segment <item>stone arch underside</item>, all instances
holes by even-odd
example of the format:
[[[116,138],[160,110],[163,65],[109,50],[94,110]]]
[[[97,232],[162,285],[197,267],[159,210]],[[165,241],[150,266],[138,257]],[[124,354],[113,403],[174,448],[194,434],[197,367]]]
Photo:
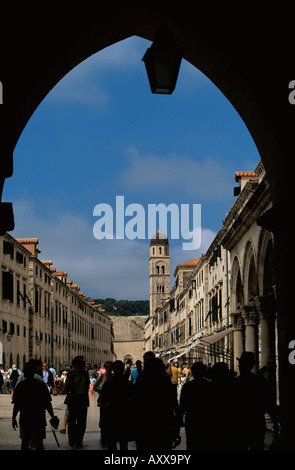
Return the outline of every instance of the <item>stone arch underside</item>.
[[[292,211],[293,193],[293,175],[290,169],[290,161],[295,149],[294,138],[295,107],[288,102],[288,85],[294,78],[291,58],[293,54],[293,17],[289,8],[279,7],[272,11],[268,9],[268,21],[265,21],[265,12],[260,13],[249,8],[233,19],[231,7],[221,5],[204,12],[199,8],[192,13],[187,5],[171,4],[166,18],[168,26],[184,53],[184,57],[203,72],[222,92],[235,108],[247,127],[257,147],[265,168],[272,196],[273,209],[265,213],[258,223],[274,233],[275,245],[275,262],[277,289],[280,363],[281,417],[281,440],[283,448],[292,449],[294,445],[295,387],[294,366],[288,362],[289,344],[294,339],[295,323],[290,295],[293,289],[291,276],[292,264],[289,248],[293,243],[292,233],[289,229],[289,215]],[[130,2],[117,5],[101,4],[97,9],[88,5],[63,9],[48,9],[45,15],[26,4],[8,13],[7,18],[13,18],[13,37],[7,37],[5,31],[1,30],[1,83],[3,87],[3,103],[0,116],[1,129],[5,129],[0,142],[1,160],[1,174],[0,189],[2,193],[4,180],[13,175],[13,151],[21,134],[32,114],[50,90],[73,68],[92,54],[116,42],[136,34],[151,41],[161,22],[161,12],[158,4],[154,6],[153,2]],[[274,29],[280,27],[281,35],[273,34]],[[5,227],[6,219],[2,219],[2,231]]]

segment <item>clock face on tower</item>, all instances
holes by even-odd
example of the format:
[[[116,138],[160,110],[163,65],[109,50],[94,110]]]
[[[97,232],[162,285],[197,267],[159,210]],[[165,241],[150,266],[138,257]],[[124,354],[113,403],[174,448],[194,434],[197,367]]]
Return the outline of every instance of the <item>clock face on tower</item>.
[[[168,237],[159,231],[151,238],[150,245],[149,271],[150,283],[150,314],[153,315],[156,309],[160,304],[162,299],[169,294],[170,286],[170,267],[169,244]]]

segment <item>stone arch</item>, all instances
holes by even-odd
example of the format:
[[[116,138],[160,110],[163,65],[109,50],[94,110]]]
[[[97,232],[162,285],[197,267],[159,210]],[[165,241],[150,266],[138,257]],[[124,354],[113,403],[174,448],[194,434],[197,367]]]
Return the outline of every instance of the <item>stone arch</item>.
[[[244,294],[245,292],[245,302],[248,303],[256,296],[259,294],[259,287],[257,269],[257,258],[254,245],[252,240],[248,240],[245,248],[243,264]]]
[[[274,241],[272,233],[266,230],[262,229],[260,235],[258,247],[258,272],[260,288],[260,295],[266,295],[272,292],[276,283],[276,279],[274,267]]]
[[[93,54],[119,41],[135,35],[152,41],[163,20],[183,53],[184,58],[204,73],[221,91],[235,108],[246,125],[256,144],[269,177],[275,199],[277,192],[282,193],[286,187],[279,184],[278,177],[272,170],[277,167],[274,163],[281,153],[276,133],[271,131],[274,124],[268,115],[270,109],[258,95],[255,85],[257,81],[257,72],[251,77],[253,70],[244,66],[244,55],[238,45],[238,41],[257,53],[258,44],[255,35],[261,34],[261,24],[251,17],[251,42],[249,36],[244,15],[237,23],[225,17],[213,27],[210,20],[210,29],[206,25],[206,21],[195,21],[186,9],[171,5],[168,12],[161,8],[143,4],[131,5],[122,4],[115,9],[104,3],[96,13],[90,14],[88,7],[63,12],[60,8],[58,16],[48,11],[46,23],[30,22],[28,10],[25,31],[22,16],[14,14],[15,28],[20,38],[15,40],[16,54],[7,55],[6,61],[3,67],[9,74],[5,91],[11,102],[11,115],[5,117],[11,130],[9,144],[11,155],[22,131],[35,110],[51,89],[72,69]],[[26,66],[26,73],[20,83],[18,71],[24,59]],[[7,161],[5,178],[12,175],[12,161]],[[264,92],[267,104],[269,96],[266,85],[272,85],[264,83],[259,92]],[[263,64],[268,65],[271,78],[274,71],[272,62]],[[54,22],[55,28],[54,36],[49,33]],[[40,41],[36,41],[36,37],[42,41],[42,55],[39,50]],[[262,58],[267,61],[264,50],[260,57],[259,66]],[[270,42],[272,36],[272,30],[268,32]],[[235,41],[231,39],[234,29]]]
[[[230,303],[231,307],[231,311],[236,311],[244,302],[244,293],[240,261],[237,255],[235,257],[232,264],[231,271],[231,277],[230,281],[231,285],[231,290],[230,288],[231,296]]]
[[[234,106],[247,127],[258,149],[265,168],[270,187],[273,206],[263,217],[260,222],[266,228],[275,232],[275,251],[279,313],[280,317],[280,369],[282,394],[280,403],[282,420],[281,439],[286,449],[293,447],[295,437],[294,422],[295,405],[293,399],[295,391],[294,367],[287,360],[290,340],[294,340],[295,318],[290,313],[294,308],[289,294],[293,288],[291,275],[292,263],[288,248],[293,244],[288,215],[292,213],[293,183],[289,160],[294,150],[294,107],[288,101],[288,85],[292,78],[292,46],[293,16],[288,9],[281,7],[269,13],[268,21],[257,12],[254,16],[252,10],[246,11],[233,21],[230,8],[227,12],[224,5],[204,14],[199,10],[196,16],[185,5],[171,4],[165,13],[151,2],[122,2],[114,8],[112,3],[99,4],[97,12],[86,4],[70,9],[60,7],[57,14],[55,8],[46,10],[46,21],[36,15],[32,7],[25,5],[25,12],[21,7],[7,13],[13,17],[14,29],[13,41],[5,40],[1,57],[3,92],[5,106],[1,106],[1,124],[5,123],[7,129],[1,140],[1,176],[0,187],[3,188],[4,179],[13,176],[13,152],[20,135],[35,110],[47,94],[65,74],[92,54],[118,41],[134,35],[152,40],[164,17],[175,39],[184,52],[184,58],[201,70],[215,84]],[[10,213],[4,205],[1,231],[10,231],[13,221]],[[284,35],[273,35],[273,28],[284,23]],[[20,80],[19,70],[26,70]],[[249,23],[252,31],[249,36]]]
[[[130,363],[130,360],[132,364],[133,363],[134,359],[132,354],[128,353],[127,352],[124,356],[123,361],[125,364]]]

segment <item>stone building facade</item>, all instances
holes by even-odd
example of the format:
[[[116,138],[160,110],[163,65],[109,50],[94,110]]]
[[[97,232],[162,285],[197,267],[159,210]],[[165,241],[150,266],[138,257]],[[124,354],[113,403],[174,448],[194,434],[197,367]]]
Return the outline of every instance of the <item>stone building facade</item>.
[[[259,225],[264,213],[271,207],[270,191],[261,161],[253,172],[236,172],[235,179],[239,186],[235,190],[238,198],[225,218],[223,225],[206,252],[202,256],[177,265],[174,273],[175,285],[168,293],[162,296],[160,302],[151,312],[146,322],[146,347],[152,349],[167,362],[173,359],[182,362],[192,362],[196,360],[213,363],[221,360],[227,362],[232,369],[238,370],[238,358],[244,350],[255,352],[258,369],[268,362],[277,360],[277,348],[276,344],[277,332],[276,322],[275,277],[273,266],[273,235]]]
[[[39,260],[38,238],[16,239],[7,233],[0,237],[0,253],[1,271],[0,294],[0,360],[7,369],[12,363],[16,363],[21,370],[26,361],[31,358],[38,358],[53,364],[58,369],[70,364],[73,357],[77,355],[84,355],[86,361],[92,364],[102,362],[108,359],[113,359],[113,329],[111,319],[99,306],[85,300],[85,294],[80,291],[80,287],[68,278],[67,273],[52,266],[52,260]]]
[[[257,363],[256,368],[260,367],[271,361],[277,362],[277,330],[276,297],[276,278],[274,270],[274,243],[273,234],[261,226],[264,215],[272,207],[269,185],[261,162],[254,171],[255,176],[242,175],[249,179],[241,189],[239,197],[226,218],[224,225],[226,232],[221,244],[231,253],[230,308],[230,315],[233,331],[234,357],[239,357],[243,350],[252,351],[255,355]],[[241,184],[241,176],[238,172],[236,179]]]
[[[145,323],[147,319],[147,316],[113,316],[112,319],[114,331],[114,352],[116,359],[123,361],[125,363],[129,360],[131,360],[133,364],[138,360],[143,360],[143,355],[145,351]]]

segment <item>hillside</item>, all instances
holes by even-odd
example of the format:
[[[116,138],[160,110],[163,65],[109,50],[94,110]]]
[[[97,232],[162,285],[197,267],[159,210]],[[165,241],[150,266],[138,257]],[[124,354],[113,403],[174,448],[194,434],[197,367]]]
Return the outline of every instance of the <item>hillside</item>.
[[[92,299],[88,298],[87,301],[93,301],[97,304],[100,304],[103,309],[105,309],[106,313],[110,315],[121,316],[137,316],[135,315],[141,316],[149,314],[149,300],[136,300],[132,301],[126,300],[117,300],[113,298],[99,299]]]

